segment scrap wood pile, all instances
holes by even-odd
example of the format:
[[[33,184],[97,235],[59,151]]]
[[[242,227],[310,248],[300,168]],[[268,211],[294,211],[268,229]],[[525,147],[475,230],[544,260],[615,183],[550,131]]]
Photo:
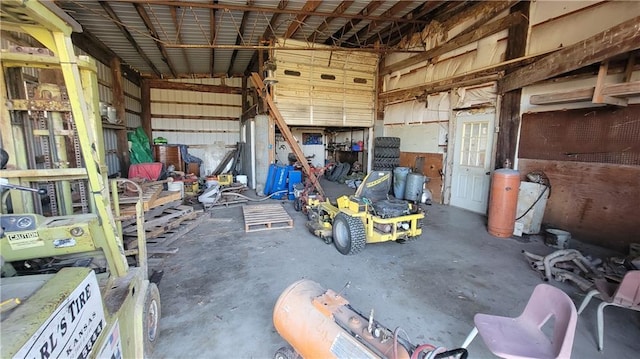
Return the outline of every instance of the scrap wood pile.
[[[548,281],[552,279],[563,282],[568,281],[575,283],[580,289],[586,292],[593,289],[596,281],[601,280],[605,280],[611,282],[619,283],[628,271],[640,269],[640,244],[630,244],[629,255],[622,257],[610,257],[603,260],[583,255],[580,251],[573,249],[560,249],[545,256],[532,253],[523,250],[522,252],[529,263],[534,270],[539,272],[543,280]]]
[[[203,210],[195,210],[193,206],[183,205],[180,191],[163,191],[164,186],[162,182],[141,183],[143,191],[143,201],[144,221],[143,225],[145,232],[147,244],[147,252],[149,257],[177,253],[178,247],[170,247],[184,235],[196,227],[203,217]],[[135,204],[138,199],[138,194],[125,188],[119,199],[123,238],[126,256],[134,257],[138,254],[137,229],[135,215]],[[148,258],[150,265],[159,264],[161,259]]]

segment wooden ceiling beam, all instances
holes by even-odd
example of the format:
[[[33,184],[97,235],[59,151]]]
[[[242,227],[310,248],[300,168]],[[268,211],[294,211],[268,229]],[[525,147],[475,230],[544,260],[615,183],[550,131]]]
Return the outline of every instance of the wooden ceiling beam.
[[[243,36],[246,25],[248,18],[249,11],[244,11],[241,22],[237,35],[235,43],[236,47],[240,45],[244,42],[243,40]],[[236,57],[237,57],[238,49],[234,49],[231,56],[227,72],[228,76],[232,76],[232,71]],[[250,0],[246,2],[249,6],[254,1]]]
[[[435,19],[447,18],[442,15],[446,14],[450,15],[470,5],[462,1],[443,1],[439,3],[434,3],[434,9],[426,16],[421,18],[430,21],[428,22],[439,21]],[[409,37],[414,33],[423,31],[424,27],[406,23],[400,25],[398,29],[393,29],[388,35],[386,43],[387,46],[394,46],[400,42],[405,37]]]
[[[486,37],[494,34],[526,21],[526,17],[521,13],[517,12],[494,21],[476,29],[476,31],[463,33],[450,39],[442,44],[417,55],[410,57],[406,59],[392,64],[383,68],[382,75],[384,75],[418,64],[422,62],[431,60],[433,58],[467,45]]]
[[[126,38],[131,45],[135,48],[136,52],[140,55],[143,60],[151,69],[156,77],[160,77],[163,75],[161,73],[138,44],[135,40],[132,35],[127,28],[122,25],[122,22],[114,11],[108,3],[108,1],[99,1],[99,3],[105,11],[112,21],[120,30]]]
[[[588,65],[608,59],[614,56],[640,48],[640,43],[638,39],[640,35],[640,15],[630,19],[575,44],[567,46],[525,67],[519,69],[505,76],[498,84],[498,89],[500,93],[511,91]]]
[[[335,43],[340,44],[343,36],[354,28],[358,24],[362,21],[362,19],[356,18],[352,18],[341,28],[334,32],[330,37],[325,40],[324,44],[331,45],[329,44]],[[374,11],[384,3],[384,1],[379,1],[375,0],[377,1],[372,1],[357,14],[360,15],[368,15]],[[387,19],[388,22],[391,19]]]
[[[467,21],[471,19],[475,19],[474,23],[455,36],[460,36],[467,33],[473,32],[502,12],[512,7],[520,2],[520,0],[507,0],[503,1],[483,1],[467,3],[457,3],[453,2],[434,15],[434,19],[441,22],[444,34],[459,24]],[[403,37],[401,36],[389,42],[389,45],[399,43]],[[404,35],[410,36],[413,31]],[[421,31],[424,29],[421,28],[414,31]]]
[[[364,43],[365,45],[372,44],[378,41],[383,42],[385,38],[389,36],[392,32],[397,31],[401,33],[407,29],[412,24],[406,23],[399,24],[395,20],[393,23],[382,30],[376,34],[368,38]],[[430,1],[424,3],[403,17],[405,19],[421,19],[432,13],[434,11],[439,7],[445,3],[445,1]]]
[[[481,83],[486,82],[488,78],[492,78],[492,81],[502,77],[502,72],[521,67],[535,62],[546,55],[533,55],[506,61],[459,75],[421,85],[408,88],[387,91],[379,94],[379,99],[386,103],[404,100],[431,93],[446,91],[459,86],[468,86]]]
[[[302,14],[298,14],[293,21],[290,22],[289,26],[285,32],[282,38],[287,39],[293,37],[297,31],[301,28],[304,21],[311,15]],[[322,1],[316,0],[308,0],[303,7],[302,10],[306,12],[312,12],[316,10],[318,6],[322,3]]]
[[[163,43],[160,38],[150,18],[143,5],[139,3],[134,3],[133,5],[148,31],[150,36],[153,38],[156,45],[161,54],[162,61],[168,66],[170,71],[174,78],[178,77],[174,66]]]
[[[315,42],[318,36],[318,35],[322,35],[324,31],[328,28],[329,24],[339,16],[336,16],[342,14],[355,2],[351,0],[346,1],[342,1],[333,11],[332,16],[326,17],[320,25],[316,28],[312,34],[308,36],[306,40],[309,42]]]
[[[175,7],[170,7],[170,11],[171,15],[174,25],[177,36],[177,39],[179,43],[183,43],[184,41],[182,40],[181,31],[181,22],[178,18],[177,13],[177,8]],[[183,59],[187,68],[188,73],[191,74],[192,72],[192,68],[191,68],[186,49],[182,49]]]
[[[242,94],[242,88],[222,85],[216,85],[198,84],[190,83],[178,82],[156,79],[151,79],[147,81],[150,88],[165,89],[186,91],[203,92],[221,93],[230,94]]]
[[[359,44],[363,43],[362,39],[369,35],[372,31],[380,26],[380,25],[390,21],[381,21],[373,20],[355,34],[350,37],[346,42],[349,43],[354,42]],[[407,1],[398,1],[390,8],[380,15],[386,18],[391,18],[398,13],[406,8],[411,2]]]
[[[392,19],[386,19],[380,16],[369,15],[369,12],[354,14],[336,14],[329,12],[308,11],[289,8],[269,7],[265,7],[249,5],[243,5],[228,3],[221,4],[213,3],[207,3],[188,1],[174,1],[152,0],[146,0],[145,3],[152,5],[174,6],[185,7],[200,8],[219,9],[233,11],[246,11],[264,13],[274,13],[300,15],[327,17],[331,16],[349,19],[387,21],[394,21],[402,23],[406,22],[426,25],[428,21],[412,19],[404,19],[400,17]],[[111,0],[114,2],[125,2],[130,3],[139,2],[139,0]]]
[[[106,65],[109,66],[113,58],[119,58],[121,61],[121,70],[124,76],[135,84],[139,86],[141,82],[141,76],[139,72],[135,70],[127,64],[116,54],[95,36],[87,30],[83,28],[83,32],[79,33],[75,32],[71,34],[71,38],[74,45],[81,49],[97,60]]]

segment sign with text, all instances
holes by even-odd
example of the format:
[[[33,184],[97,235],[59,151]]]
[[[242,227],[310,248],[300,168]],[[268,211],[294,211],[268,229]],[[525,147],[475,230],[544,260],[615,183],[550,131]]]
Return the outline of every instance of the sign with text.
[[[84,359],[88,357],[106,325],[100,292],[95,273],[91,271],[87,276],[74,290],[56,309],[52,314],[16,354],[13,358],[43,359],[64,358]]]

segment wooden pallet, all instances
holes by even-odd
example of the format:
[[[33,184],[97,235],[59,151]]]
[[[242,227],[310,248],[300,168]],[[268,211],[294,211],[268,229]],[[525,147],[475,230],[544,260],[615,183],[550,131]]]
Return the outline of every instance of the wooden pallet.
[[[201,210],[191,212],[189,217],[181,221],[177,227],[170,229],[158,236],[147,240],[147,252],[149,256],[172,254],[178,252],[179,248],[175,247],[170,247],[172,244],[180,239],[189,232],[197,227],[206,217]],[[125,252],[127,256],[138,254],[137,241],[130,241]]]
[[[144,229],[146,234],[146,238],[149,239],[157,237],[170,230],[176,228],[184,221],[195,218],[197,214],[191,206],[180,205],[174,208],[167,208],[159,215],[153,218],[146,219],[144,223]],[[137,236],[137,227],[135,223],[123,228],[123,236]]]
[[[145,212],[162,205],[175,201],[181,200],[181,193],[178,191],[161,191],[162,185],[158,188],[160,189],[156,196],[148,196],[146,198],[143,194],[143,209]],[[126,216],[135,215],[135,204],[137,200],[137,197],[122,197],[120,200],[120,212],[121,216]]]
[[[293,228],[293,221],[281,204],[267,204],[265,205],[243,206],[243,212],[245,224],[245,232],[251,232],[276,229],[280,229]]]

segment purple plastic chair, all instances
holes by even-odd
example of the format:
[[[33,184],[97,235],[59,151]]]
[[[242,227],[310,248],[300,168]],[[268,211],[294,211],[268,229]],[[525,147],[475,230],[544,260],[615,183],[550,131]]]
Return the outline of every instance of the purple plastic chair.
[[[586,308],[592,297],[598,295],[604,301],[598,306],[597,313],[598,347],[599,351],[603,350],[604,323],[603,312],[606,306],[612,305],[637,311],[640,311],[640,270],[634,270],[626,273],[619,285],[612,284],[604,280],[598,280],[595,282],[596,288],[590,291],[583,300],[578,311],[578,315]]]
[[[485,344],[492,353],[503,358],[570,358],[572,349],[577,319],[576,307],[569,296],[559,289],[547,284],[539,284],[535,288],[522,314],[515,318],[495,316],[483,314],[476,314],[474,318],[475,326],[462,345],[466,349],[475,337],[479,333]],[[550,318],[554,318],[553,333],[550,339],[541,329]]]

